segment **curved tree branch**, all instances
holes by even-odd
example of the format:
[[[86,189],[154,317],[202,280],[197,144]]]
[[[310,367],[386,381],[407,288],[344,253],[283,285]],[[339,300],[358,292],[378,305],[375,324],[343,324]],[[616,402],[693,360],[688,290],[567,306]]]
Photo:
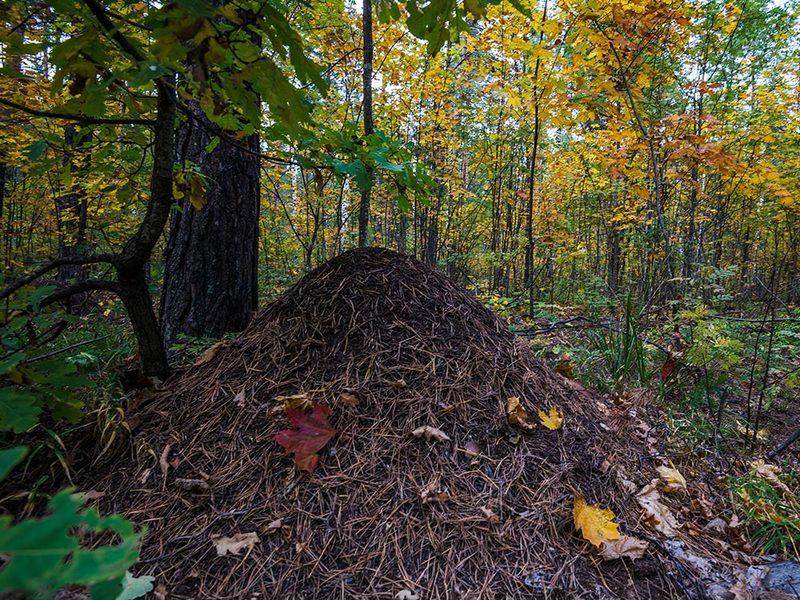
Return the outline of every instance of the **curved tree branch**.
[[[83,115],[34,109],[25,106],[16,102],[9,100],[0,98],[0,104],[20,111],[33,116],[47,118],[60,119],[73,121],[85,124],[106,125],[140,125],[151,126],[155,123],[151,119],[104,117],[92,117]]]
[[[101,254],[79,257],[63,257],[52,261],[46,264],[29,274],[18,279],[0,292],[0,299],[6,298],[23,287],[38,279],[47,273],[65,265],[82,265],[104,263],[109,263],[114,264],[117,259],[116,255],[108,254]]]

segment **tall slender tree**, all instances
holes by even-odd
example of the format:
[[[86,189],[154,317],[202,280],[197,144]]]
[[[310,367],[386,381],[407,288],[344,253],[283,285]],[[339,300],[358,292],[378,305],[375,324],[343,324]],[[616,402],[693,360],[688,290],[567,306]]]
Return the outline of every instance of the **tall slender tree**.
[[[372,95],[373,55],[372,0],[363,0],[362,9],[363,66],[362,71],[363,101],[363,125],[365,138],[374,132]],[[359,246],[363,247],[369,245],[369,225],[371,194],[371,183],[361,190],[358,224],[359,228]]]

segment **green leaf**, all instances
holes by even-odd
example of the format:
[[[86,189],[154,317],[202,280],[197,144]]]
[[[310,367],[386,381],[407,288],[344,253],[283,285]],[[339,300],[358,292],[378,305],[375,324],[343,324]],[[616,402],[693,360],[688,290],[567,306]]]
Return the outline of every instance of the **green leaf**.
[[[152,576],[146,576],[134,577],[130,572],[126,572],[122,584],[123,591],[117,596],[115,600],[134,600],[143,596],[153,590],[153,582],[155,578]]]
[[[38,311],[40,309],[41,301],[51,294],[56,290],[55,286],[42,286],[35,289],[30,295],[28,301],[31,307],[34,311]]]
[[[22,352],[16,352],[10,356],[0,361],[0,375],[6,374],[12,369],[25,360],[26,354]]]
[[[10,471],[24,458],[27,453],[27,448],[23,447],[16,447],[0,451],[0,481],[4,480]]]
[[[137,560],[140,535],[135,532],[131,523],[118,515],[101,517],[95,508],[84,509],[84,498],[66,489],[54,496],[48,506],[50,514],[42,519],[29,519],[12,526],[10,516],[0,517],[0,554],[5,555],[6,561],[0,573],[0,592],[26,592],[48,597],[66,585],[96,586],[105,593],[99,595],[93,592],[93,597],[111,600],[118,596],[123,578],[129,567]],[[95,534],[108,532],[117,535],[120,542],[91,549],[85,548],[79,535],[83,531]],[[116,582],[115,586],[97,586],[105,582]]]
[[[0,431],[12,431],[16,433],[26,432],[37,424],[39,416],[42,410],[40,401],[34,394],[11,387],[0,388]]]
[[[47,142],[44,140],[39,140],[30,144],[27,150],[27,156],[30,161],[35,161],[42,157],[48,146]]]

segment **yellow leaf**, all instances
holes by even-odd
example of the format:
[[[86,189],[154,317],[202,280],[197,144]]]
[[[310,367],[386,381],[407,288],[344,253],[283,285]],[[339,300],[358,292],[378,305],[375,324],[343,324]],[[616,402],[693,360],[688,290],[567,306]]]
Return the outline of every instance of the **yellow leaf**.
[[[554,406],[546,413],[540,409],[538,411],[538,416],[540,421],[547,429],[554,430],[561,428],[563,421],[563,414]]]
[[[687,484],[685,479],[681,473],[677,469],[664,466],[660,466],[656,469],[661,479],[661,490],[667,493],[685,491],[687,491]]]
[[[508,398],[506,410],[508,421],[511,425],[519,427],[527,430],[531,430],[536,427],[534,423],[529,422],[529,416],[525,408],[521,406],[519,397],[513,396]]]
[[[600,547],[604,541],[618,540],[620,536],[618,529],[618,524],[613,521],[615,515],[611,510],[587,504],[583,498],[577,497],[574,501],[573,515],[575,528],[581,531],[584,538],[595,546]]]

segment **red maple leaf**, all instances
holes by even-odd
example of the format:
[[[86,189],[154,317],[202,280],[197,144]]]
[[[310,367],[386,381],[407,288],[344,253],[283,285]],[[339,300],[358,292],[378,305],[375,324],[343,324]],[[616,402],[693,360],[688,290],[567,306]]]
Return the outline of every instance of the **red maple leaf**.
[[[665,382],[673,372],[676,366],[676,361],[674,357],[670,356],[663,364],[661,370],[661,381]]]
[[[275,441],[286,449],[286,455],[294,453],[295,463],[298,469],[310,472],[314,470],[318,463],[318,453],[337,432],[327,421],[332,411],[324,404],[314,403],[311,415],[295,408],[286,408],[286,414],[289,422],[296,429],[287,429],[279,432],[274,436]]]

